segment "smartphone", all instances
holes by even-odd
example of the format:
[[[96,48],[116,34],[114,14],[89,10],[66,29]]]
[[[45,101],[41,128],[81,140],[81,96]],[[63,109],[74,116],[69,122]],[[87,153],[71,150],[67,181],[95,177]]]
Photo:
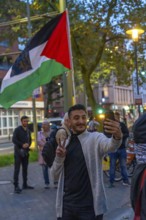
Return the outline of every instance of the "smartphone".
[[[110,111],[106,111],[104,121],[108,119],[113,120],[115,120],[114,113],[113,111],[109,110]],[[104,133],[107,137],[111,137],[113,135],[109,134],[111,133],[105,132],[104,126],[103,124],[103,129]]]
[[[105,114],[105,119],[104,120],[108,119],[113,120],[115,120],[114,113],[115,112],[108,110],[110,111],[106,111]]]

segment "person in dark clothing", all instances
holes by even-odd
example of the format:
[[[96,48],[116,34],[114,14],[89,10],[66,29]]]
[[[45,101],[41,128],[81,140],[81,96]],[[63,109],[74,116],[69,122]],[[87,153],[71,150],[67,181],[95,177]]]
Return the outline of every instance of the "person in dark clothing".
[[[130,192],[131,204],[134,211],[134,220],[145,220],[146,218],[146,207],[145,209],[146,203],[146,113],[144,113],[136,120],[133,126],[132,131],[133,131],[134,145],[135,152],[137,165],[135,169],[134,173],[131,180],[131,190]]]
[[[102,160],[103,156],[109,152],[113,151],[120,146],[121,142],[122,136],[121,130],[119,125],[116,121],[108,120],[104,123],[105,132],[109,132],[112,136],[111,138],[107,138],[104,134],[97,132],[87,132],[87,115],[86,110],[84,106],[80,104],[77,104],[69,108],[68,115],[68,124],[71,130],[71,135],[69,135],[67,139],[63,140],[62,138],[58,139],[59,140],[59,144],[56,150],[56,155],[53,164],[51,168],[51,172],[55,179],[59,179],[58,184],[56,203],[56,210],[57,220],[103,220],[103,214],[107,211],[106,203],[106,199],[103,181]]]
[[[138,219],[139,220],[145,220],[146,218],[146,207],[145,209],[146,201],[146,163],[141,163],[137,165],[132,178],[131,185],[131,189],[130,194],[131,204],[134,211],[134,220]]]
[[[21,125],[17,127],[14,131],[12,141],[14,144],[14,192],[17,193],[21,193],[21,190],[19,186],[19,178],[20,166],[22,165],[23,186],[23,189],[33,189],[34,187],[28,185],[27,182],[27,174],[29,159],[29,150],[31,143],[31,134],[28,128],[27,129],[28,124],[28,120],[29,121],[27,116],[22,116],[21,119]]]
[[[110,177],[110,181],[109,188],[114,187],[115,172],[116,166],[116,161],[119,160],[120,164],[120,168],[123,181],[123,185],[127,186],[130,185],[129,183],[127,171],[126,162],[127,157],[126,150],[126,143],[127,139],[129,136],[129,132],[127,126],[122,122],[120,122],[120,116],[119,112],[115,112],[114,116],[116,121],[118,121],[120,124],[121,130],[123,134],[122,143],[118,149],[115,152],[109,153],[110,161],[110,172],[109,170]]]

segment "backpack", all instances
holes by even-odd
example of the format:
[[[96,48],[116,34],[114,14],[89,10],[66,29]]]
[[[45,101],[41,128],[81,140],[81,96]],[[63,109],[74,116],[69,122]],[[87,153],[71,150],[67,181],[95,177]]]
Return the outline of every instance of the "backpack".
[[[42,151],[42,155],[44,160],[48,166],[49,167],[51,167],[55,158],[56,153],[56,149],[58,145],[55,138],[55,134],[57,131],[57,130],[54,132],[52,132],[52,136],[51,134],[44,146]]]
[[[146,113],[145,113],[139,117],[135,122],[132,129],[133,133],[133,136],[135,143],[146,143]]]

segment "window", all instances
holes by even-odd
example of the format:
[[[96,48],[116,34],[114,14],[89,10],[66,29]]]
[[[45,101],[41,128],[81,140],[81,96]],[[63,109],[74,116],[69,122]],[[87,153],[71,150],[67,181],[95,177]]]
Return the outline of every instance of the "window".
[[[3,129],[3,135],[8,135],[8,133],[7,129]]]
[[[6,110],[2,110],[2,116],[7,115],[7,111]]]
[[[14,115],[19,115],[19,114],[18,110],[14,110]]]
[[[18,125],[18,118],[16,117],[14,117],[14,127],[17,127]]]
[[[103,97],[109,97],[109,94],[108,87],[103,87],[102,93]]]
[[[13,133],[13,129],[9,129],[9,135],[12,135]]]
[[[3,127],[7,127],[7,119],[6,118],[2,118],[3,126]]]
[[[12,118],[10,118],[8,119],[9,123],[9,126],[12,127]]]
[[[12,110],[8,110],[8,115],[12,115]]]

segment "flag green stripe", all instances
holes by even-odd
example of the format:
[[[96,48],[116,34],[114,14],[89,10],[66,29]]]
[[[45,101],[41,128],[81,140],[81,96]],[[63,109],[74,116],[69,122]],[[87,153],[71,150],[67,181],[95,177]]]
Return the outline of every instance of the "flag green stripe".
[[[51,81],[52,78],[61,74],[64,72],[68,71],[68,69],[64,67],[61,63],[58,63],[54,60],[48,60],[44,62],[43,62],[39,68],[35,71],[30,74],[32,75],[30,75],[25,78],[16,82],[5,88],[2,94],[0,94],[0,106],[1,104],[4,108],[8,108],[12,105],[18,101],[24,100],[31,96],[34,89],[38,88],[38,87],[47,83]],[[23,91],[23,95],[22,93]]]

